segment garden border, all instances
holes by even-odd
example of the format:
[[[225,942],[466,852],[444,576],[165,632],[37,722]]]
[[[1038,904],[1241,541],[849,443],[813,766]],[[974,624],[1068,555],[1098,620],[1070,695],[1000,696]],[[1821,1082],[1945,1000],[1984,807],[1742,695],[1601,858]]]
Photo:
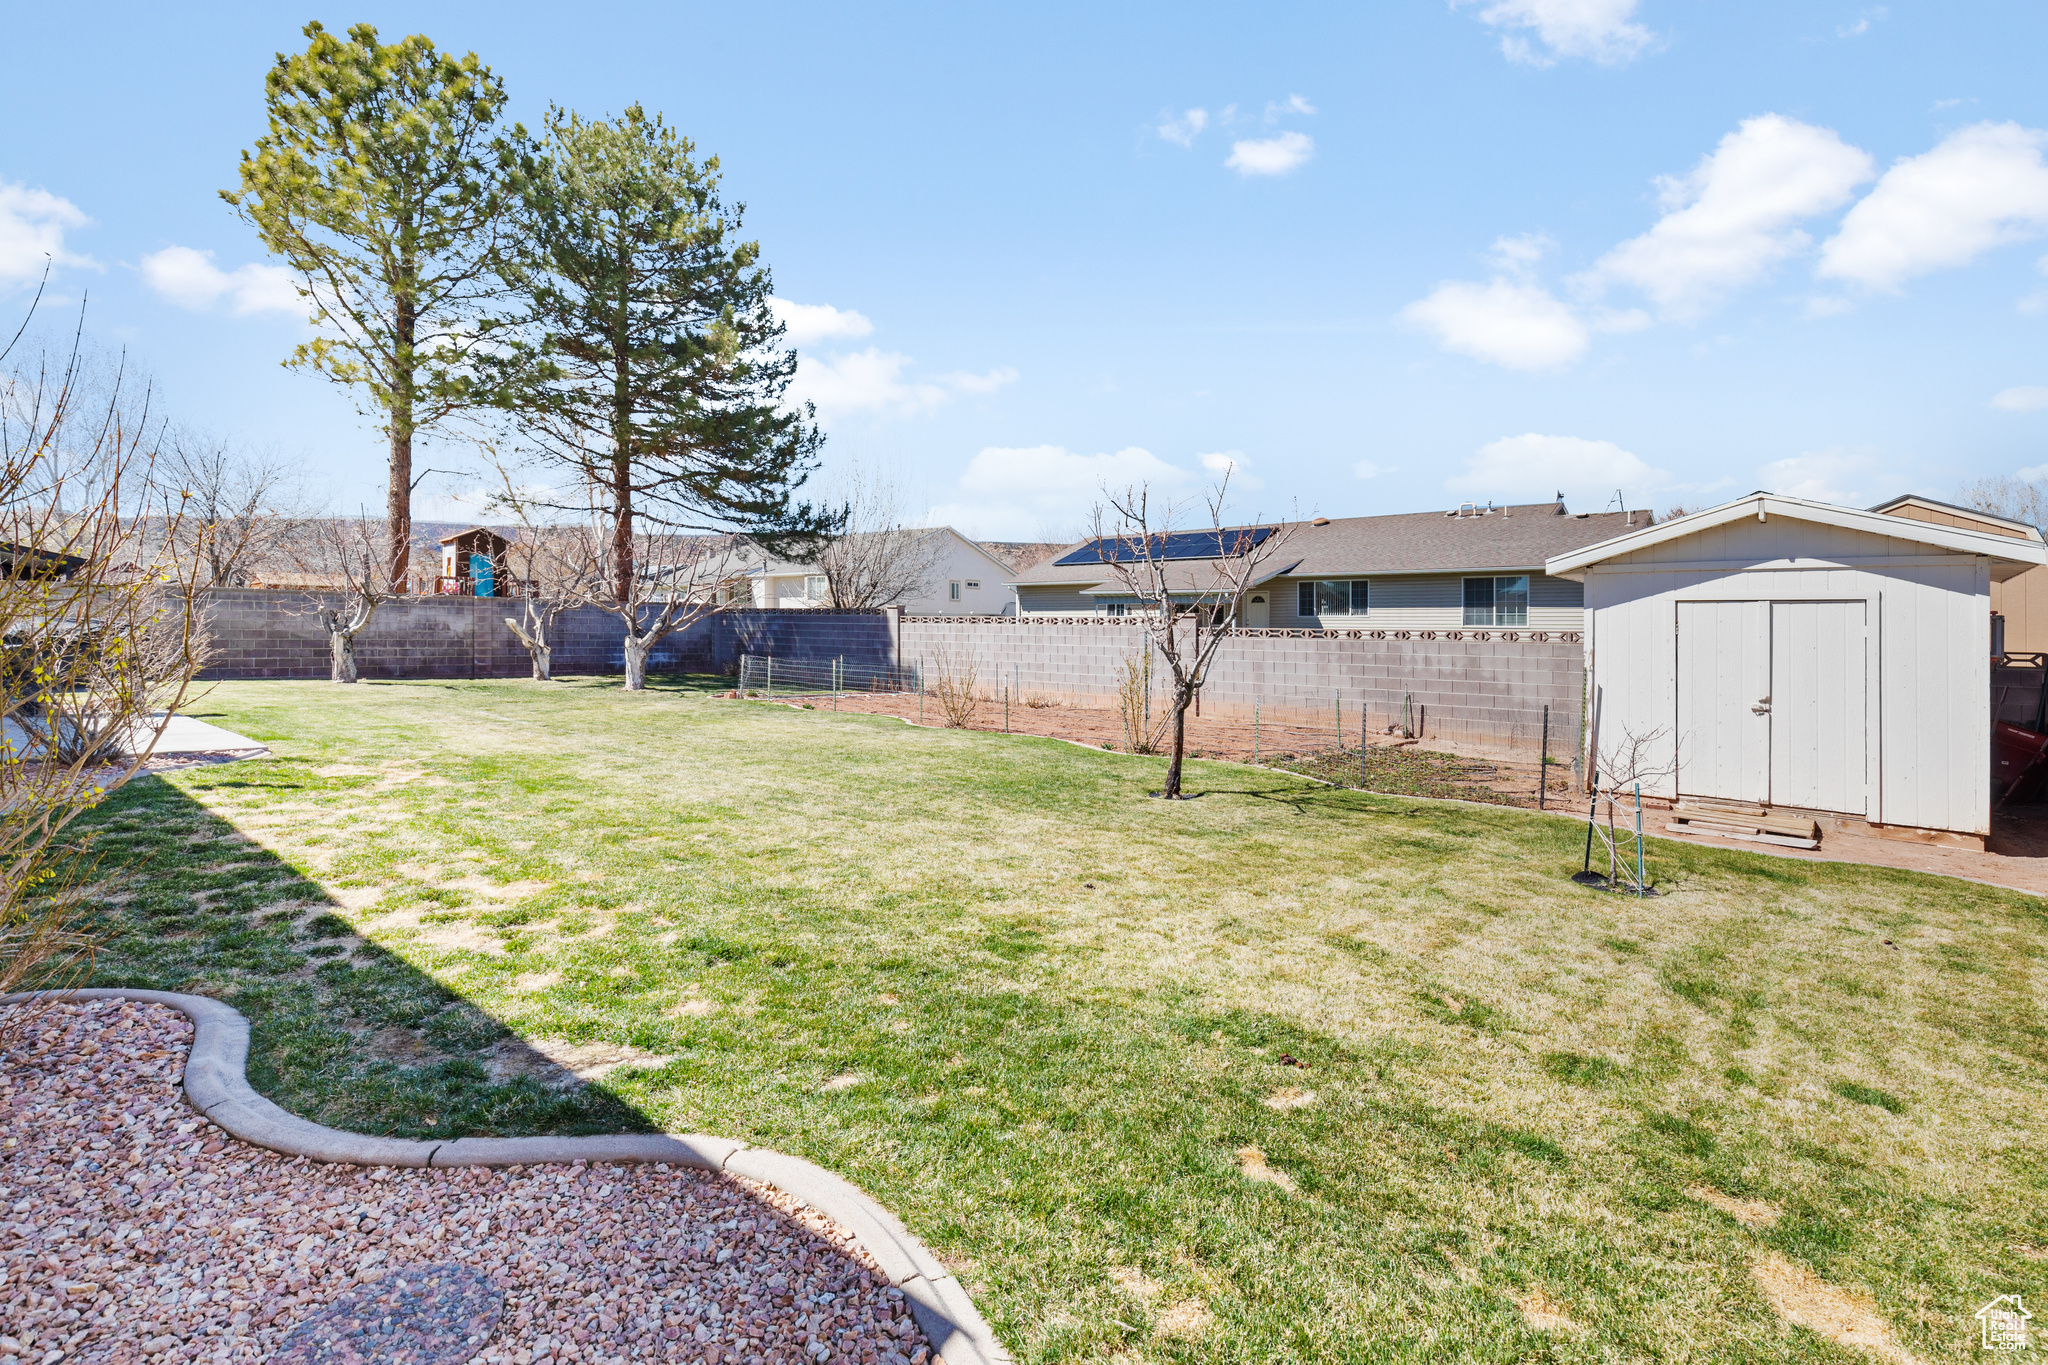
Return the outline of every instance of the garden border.
[[[711,1135],[630,1134],[574,1137],[466,1138],[427,1142],[360,1135],[319,1125],[290,1113],[253,1091],[245,1077],[251,1025],[239,1010],[209,997],[146,989],[82,988],[0,996],[0,1005],[119,999],[167,1005],[186,1015],[196,1030],[182,1075],[186,1097],[208,1120],[237,1139],[268,1149],[324,1162],[374,1166],[454,1168],[581,1162],[661,1162],[760,1181],[808,1204],[855,1237],[892,1285],[902,1290],[920,1327],[946,1365],[1011,1365],[1013,1357],[1000,1345],[959,1282],[894,1215],[850,1182],[807,1160]]]

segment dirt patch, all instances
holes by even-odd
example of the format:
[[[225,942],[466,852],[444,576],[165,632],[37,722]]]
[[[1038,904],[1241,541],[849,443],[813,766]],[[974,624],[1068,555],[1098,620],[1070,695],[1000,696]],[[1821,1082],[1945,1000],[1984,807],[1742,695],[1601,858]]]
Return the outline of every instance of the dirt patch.
[[[1532,1287],[1523,1293],[1510,1295],[1527,1324],[1535,1330],[1546,1332],[1578,1332],[1580,1326],[1569,1316],[1564,1307],[1540,1287]]]
[[[1236,1150],[1243,1177],[1256,1182],[1273,1184],[1291,1193],[1298,1192],[1295,1183],[1285,1172],[1273,1169],[1267,1163],[1263,1152],[1257,1146],[1247,1146]]]
[[[1316,1092],[1293,1087],[1280,1087],[1262,1101],[1266,1107],[1279,1111],[1287,1111],[1306,1107],[1315,1103],[1317,1097]]]
[[[409,1030],[398,1027],[388,1027],[371,1034],[367,1041],[370,1052],[376,1057],[402,1065],[413,1066],[440,1059],[442,1055],[425,1044]]]
[[[1703,1186],[1694,1186],[1687,1189],[1688,1196],[1723,1212],[1747,1228],[1754,1230],[1771,1228],[1782,1217],[1783,1209],[1765,1201],[1740,1199]]]
[[[572,1044],[557,1040],[508,1038],[490,1048],[485,1066],[493,1081],[501,1083],[525,1075],[557,1088],[568,1088],[600,1078],[621,1067],[658,1068],[673,1059],[628,1046],[599,1042]]]
[[[1917,1365],[1916,1358],[1899,1348],[1891,1339],[1890,1329],[1871,1298],[1829,1284],[1804,1267],[1796,1265],[1774,1252],[1753,1266],[1755,1280],[1774,1310],[1784,1319],[1839,1345],[1856,1348],[1898,1365]]]
[[[548,990],[561,982],[562,976],[558,971],[538,974],[522,974],[513,979],[512,988],[516,993],[532,993]]]
[[[719,1008],[717,1002],[700,999],[692,999],[680,1003],[666,1010],[665,1014],[670,1018],[706,1017],[716,1014]]]
[[[1121,1292],[1142,1301],[1149,1301],[1163,1291],[1164,1285],[1148,1276],[1139,1268],[1118,1266],[1110,1269],[1109,1278]]]
[[[1186,1299],[1171,1305],[1159,1317],[1156,1330],[1160,1335],[1183,1340],[1192,1340],[1207,1334],[1214,1324],[1214,1316],[1206,1304],[1198,1299]]]
[[[832,1077],[822,1083],[820,1089],[829,1092],[836,1092],[852,1088],[861,1084],[866,1078],[860,1074],[850,1073]]]

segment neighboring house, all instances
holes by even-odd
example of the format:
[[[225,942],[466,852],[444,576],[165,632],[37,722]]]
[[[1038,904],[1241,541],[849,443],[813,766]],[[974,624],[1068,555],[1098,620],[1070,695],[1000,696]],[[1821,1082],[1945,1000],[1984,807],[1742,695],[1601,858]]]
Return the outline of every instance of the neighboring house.
[[[1859,817],[1880,828],[1941,832],[1940,838],[1981,847],[1990,817],[1991,587],[2048,563],[2041,534],[1842,507],[1760,493],[1551,558],[1547,573],[1584,583],[1587,622],[1584,640],[1593,767],[1609,777],[1641,778],[1644,795]]]
[[[1015,600],[1005,583],[1012,570],[977,543],[946,526],[923,530],[915,554],[930,561],[919,591],[906,595],[902,603],[908,615],[1013,615]],[[816,564],[762,555],[745,571],[755,607],[786,608],[822,608],[831,604],[827,577]]]
[[[1571,514],[1560,499],[1554,503],[1497,507],[1466,504],[1451,511],[1315,520],[1291,525],[1284,547],[1262,566],[1263,576],[1247,599],[1241,624],[1250,629],[1484,629],[1577,630],[1581,624],[1581,586],[1544,573],[1546,558],[1653,523],[1649,511]],[[1089,540],[1011,578],[1023,613],[1125,613],[1140,605]],[[1199,535],[1176,538],[1199,560]]]
[[[2032,569],[2001,582],[1994,580],[1990,587],[1990,609],[1995,616],[1993,650],[1995,654],[2048,652],[2048,567]],[[2016,539],[2038,538],[2039,533],[2026,523],[1979,510],[1956,506],[1916,495],[1903,495],[1870,508],[1872,512],[1935,524],[1974,529]]]

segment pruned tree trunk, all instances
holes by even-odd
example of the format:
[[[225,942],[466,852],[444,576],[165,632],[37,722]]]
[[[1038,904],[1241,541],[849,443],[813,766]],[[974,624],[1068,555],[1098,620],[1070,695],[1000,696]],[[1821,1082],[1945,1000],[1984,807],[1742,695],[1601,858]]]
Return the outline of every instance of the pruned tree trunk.
[[[529,600],[524,607],[524,623],[512,617],[504,618],[505,623],[527,650],[531,659],[533,681],[551,681],[551,649],[550,638],[552,623],[560,608],[540,601]]]
[[[317,617],[328,636],[330,651],[330,680],[338,684],[352,684],[360,681],[355,655],[354,640],[368,624],[375,610],[375,600],[359,601],[345,614],[342,609],[324,608],[317,613]]]
[[[331,664],[331,681],[340,684],[352,684],[359,681],[352,634],[335,626],[329,626],[329,637]]]
[[[1173,740],[1172,755],[1161,795],[1165,799],[1178,799],[1181,794],[1183,760],[1185,747],[1186,713],[1193,698],[1191,694],[1176,693],[1173,721]]]
[[[625,688],[629,691],[645,691],[648,656],[655,641],[629,630],[624,639]]]

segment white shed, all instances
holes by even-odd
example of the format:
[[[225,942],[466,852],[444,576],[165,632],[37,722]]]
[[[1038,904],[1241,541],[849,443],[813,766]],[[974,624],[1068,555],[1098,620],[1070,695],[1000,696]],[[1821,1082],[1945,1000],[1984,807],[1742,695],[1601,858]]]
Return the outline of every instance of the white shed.
[[[1546,571],[1584,582],[1588,727],[1592,767],[1611,772],[1634,747],[1647,796],[1697,798],[1860,817],[1877,827],[1949,833],[1974,843],[1990,832],[1990,585],[2048,561],[2039,530],[2016,537],[1759,493],[1551,558]]]

